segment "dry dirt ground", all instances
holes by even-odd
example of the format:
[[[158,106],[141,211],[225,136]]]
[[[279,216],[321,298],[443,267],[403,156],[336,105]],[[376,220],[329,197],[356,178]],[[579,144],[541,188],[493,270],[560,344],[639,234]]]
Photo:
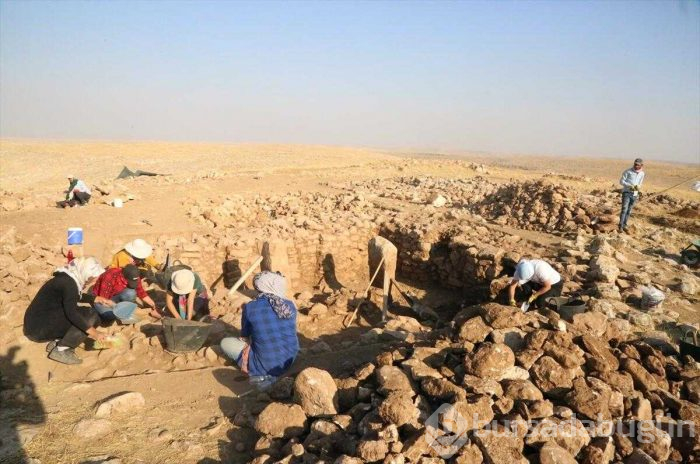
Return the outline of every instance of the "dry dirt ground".
[[[45,142],[2,140],[0,148],[0,236],[10,231],[23,241],[54,252],[45,261],[59,263],[64,259],[59,252],[68,227],[81,226],[86,236],[85,253],[107,261],[116,243],[124,243],[137,237],[153,240],[159,236],[206,234],[206,227],[188,216],[187,205],[196,199],[215,199],[235,193],[250,198],[269,193],[312,192],[335,194],[339,184],[409,176],[430,176],[449,179],[476,178],[478,174],[468,162],[484,163],[489,180],[500,182],[532,180],[545,177],[586,194],[596,189],[613,190],[621,173],[630,163],[625,160],[566,159],[539,157],[490,157],[479,154],[448,155],[391,153],[362,149],[311,146],[77,142]],[[22,311],[0,319],[3,335],[0,339],[0,365],[6,390],[3,394],[3,447],[15,438],[24,443],[18,456],[0,455],[1,462],[79,463],[97,456],[118,457],[123,463],[208,462],[245,462],[247,455],[245,431],[231,426],[239,397],[250,389],[238,370],[217,356],[154,354],[153,342],[148,336],[152,321],[146,320],[136,328],[104,327],[103,331],[120,332],[128,341],[127,346],[116,350],[78,352],[85,361],[81,366],[62,366],[47,359],[43,344],[32,343],[21,335]],[[293,370],[315,365],[338,373],[374,357],[383,343],[356,343],[376,319],[373,314],[365,314],[353,328],[342,329],[342,315],[321,319],[301,318],[299,328],[303,350]],[[114,180],[123,166],[170,175],[164,178],[137,178],[123,182],[134,199],[118,210],[96,195],[88,207],[63,210],[53,206],[67,185],[65,175],[71,173],[93,185]],[[122,391],[139,391],[145,396],[146,407],[132,415],[113,418],[110,432],[95,438],[77,437],[73,427],[82,419],[93,419],[95,404]],[[646,231],[660,228],[659,221],[676,232],[665,236],[669,242],[656,244],[669,257],[697,232],[697,217],[682,232],[672,228],[677,219],[668,208],[641,204],[632,218]],[[660,191],[700,173],[698,165],[647,162],[646,192]],[[515,233],[545,248],[558,246],[563,238],[558,235],[502,227],[504,231]],[[415,286],[411,289],[430,306],[437,307],[454,301],[454,292],[443,290],[430,291]],[[697,299],[689,307],[672,307],[684,322],[698,322]],[[698,201],[699,194],[684,185],[668,193],[679,200]],[[367,275],[360,273],[345,285],[356,292],[366,285]],[[649,259],[651,255],[636,251],[625,266]],[[318,341],[326,341],[331,349],[318,348]],[[305,290],[317,291],[313,288],[294,288],[295,293]]]

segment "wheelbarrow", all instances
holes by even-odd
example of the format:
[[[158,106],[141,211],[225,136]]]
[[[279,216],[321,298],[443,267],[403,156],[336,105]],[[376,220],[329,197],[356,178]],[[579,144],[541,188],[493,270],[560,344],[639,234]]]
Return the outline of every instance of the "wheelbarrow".
[[[700,239],[696,239],[689,245],[680,252],[681,262],[691,267],[697,267],[700,262]]]
[[[700,362],[700,345],[699,341],[700,335],[699,336],[700,330],[693,328],[687,328],[683,334],[679,341],[679,345],[681,356],[685,356],[687,355]]]

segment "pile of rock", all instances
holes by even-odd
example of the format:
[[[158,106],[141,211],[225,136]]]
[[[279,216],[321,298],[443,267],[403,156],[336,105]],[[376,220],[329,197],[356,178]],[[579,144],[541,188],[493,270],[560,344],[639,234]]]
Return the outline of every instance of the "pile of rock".
[[[473,209],[479,214],[500,224],[505,224],[530,230],[553,231],[571,231],[590,228],[591,220],[595,215],[594,211],[589,204],[579,201],[579,194],[572,188],[542,180],[534,181],[509,183],[502,186],[492,195],[485,198]]]
[[[38,246],[27,242],[16,235],[15,227],[10,227],[0,232],[0,308],[0,323],[8,327],[15,326],[17,321],[21,319],[25,309],[41,285],[48,279],[55,268],[65,262],[60,252],[60,247]],[[3,331],[2,336],[10,336],[10,331]]]
[[[269,393],[270,403],[261,408],[257,417],[245,409],[234,417],[234,424],[255,429],[260,434],[252,452],[254,463],[280,462],[285,463],[442,463],[597,463],[694,462],[700,450],[700,437],[696,430],[700,424],[700,366],[689,358],[683,359],[669,346],[658,348],[630,336],[629,323],[593,312],[574,315],[570,321],[559,320],[555,313],[523,313],[515,309],[492,303],[466,308],[455,317],[452,328],[433,332],[433,341],[399,346],[378,355],[374,363],[360,366],[351,377],[335,379],[327,372],[314,368],[305,369],[295,378],[282,379]],[[244,450],[245,446],[238,442],[235,449]]]

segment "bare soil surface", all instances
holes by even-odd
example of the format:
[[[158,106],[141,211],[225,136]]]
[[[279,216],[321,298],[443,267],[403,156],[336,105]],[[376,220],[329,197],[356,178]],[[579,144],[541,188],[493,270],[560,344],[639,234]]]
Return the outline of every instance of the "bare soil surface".
[[[231,194],[254,200],[262,195],[308,192],[332,195],[352,190],[352,184],[408,176],[477,180],[481,176],[498,183],[547,179],[586,194],[596,190],[613,191],[628,161],[531,157],[490,157],[478,154],[452,155],[393,153],[364,149],[306,146],[75,142],[47,142],[4,140],[0,143],[0,236],[11,232],[25,243],[48,249],[43,275],[65,259],[60,253],[69,227],[83,227],[85,238],[84,252],[106,262],[121,245],[137,237],[154,242],[163,236],[204,236],[211,229],[187,214],[193,200],[219,200]],[[240,371],[216,353],[208,357],[204,351],[181,355],[166,352],[149,330],[158,325],[140,310],[144,320],[135,326],[106,325],[99,330],[119,334],[127,343],[119,348],[101,351],[78,349],[83,365],[64,366],[47,359],[44,345],[31,342],[22,335],[22,309],[15,309],[0,318],[0,369],[3,386],[0,419],[21,444],[22,451],[14,457],[0,455],[0,462],[80,463],[96,456],[119,457],[122,463],[203,463],[248,461],[255,440],[234,423],[244,398],[254,410],[257,398]],[[678,254],[700,231],[697,208],[677,215],[677,206],[642,200],[632,217],[635,230],[620,269],[631,274],[648,265],[655,282],[676,289],[684,272],[697,278],[697,271],[678,269]],[[343,314],[330,313],[320,319],[301,314],[298,328],[303,349],[292,372],[314,365],[338,375],[374,358],[391,341],[362,342],[360,336],[379,323],[377,306],[382,297],[375,291],[370,306],[364,306],[356,323],[347,329],[342,326]],[[94,439],[78,436],[73,428],[83,419],[93,419],[96,405],[108,397],[124,391],[138,391],[145,397],[145,408],[110,418],[111,431]],[[109,185],[124,167],[168,174],[164,177],[138,177],[120,182],[122,190],[95,196],[87,207],[64,209],[55,207],[67,185],[66,174],[72,174],[92,185]],[[654,193],[700,174],[700,166],[647,162],[645,192]],[[557,256],[568,237],[562,234],[520,229],[490,222],[492,229],[519,236],[542,256]],[[450,315],[457,311],[463,295],[456,291],[406,282],[422,303]],[[663,310],[676,313],[678,322],[700,323],[697,295],[670,298]],[[219,333],[237,333],[238,308],[221,306]],[[689,182],[667,193],[675,202],[698,202],[700,194],[689,189]],[[376,200],[386,208],[396,208],[420,213],[424,205],[383,197]],[[368,276],[359,272],[354,280],[342,282],[353,295],[365,287]],[[118,210],[107,203],[116,196],[129,200]],[[318,296],[320,288],[294,288],[294,294],[305,289]],[[165,250],[156,250],[157,257],[164,258]],[[31,281],[32,290],[42,283]],[[486,173],[474,168],[483,164]],[[3,447],[12,441],[3,437]],[[215,275],[205,283],[212,286]]]

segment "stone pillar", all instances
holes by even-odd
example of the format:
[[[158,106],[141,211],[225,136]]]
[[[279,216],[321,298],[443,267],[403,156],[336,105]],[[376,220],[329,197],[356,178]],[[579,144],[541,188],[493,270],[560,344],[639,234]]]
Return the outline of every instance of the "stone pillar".
[[[287,281],[287,294],[291,296],[294,292],[294,285],[297,283],[292,280],[292,268],[289,262],[288,247],[286,242],[281,239],[272,239],[263,243],[261,253],[263,257],[263,261],[261,264],[261,269],[283,273]]]
[[[376,287],[381,287],[383,291],[382,320],[386,322],[388,307],[391,303],[391,280],[395,279],[398,253],[395,245],[383,237],[378,236],[371,239],[368,244],[368,248],[369,278],[371,278],[383,257],[384,260],[383,264],[373,284]]]

